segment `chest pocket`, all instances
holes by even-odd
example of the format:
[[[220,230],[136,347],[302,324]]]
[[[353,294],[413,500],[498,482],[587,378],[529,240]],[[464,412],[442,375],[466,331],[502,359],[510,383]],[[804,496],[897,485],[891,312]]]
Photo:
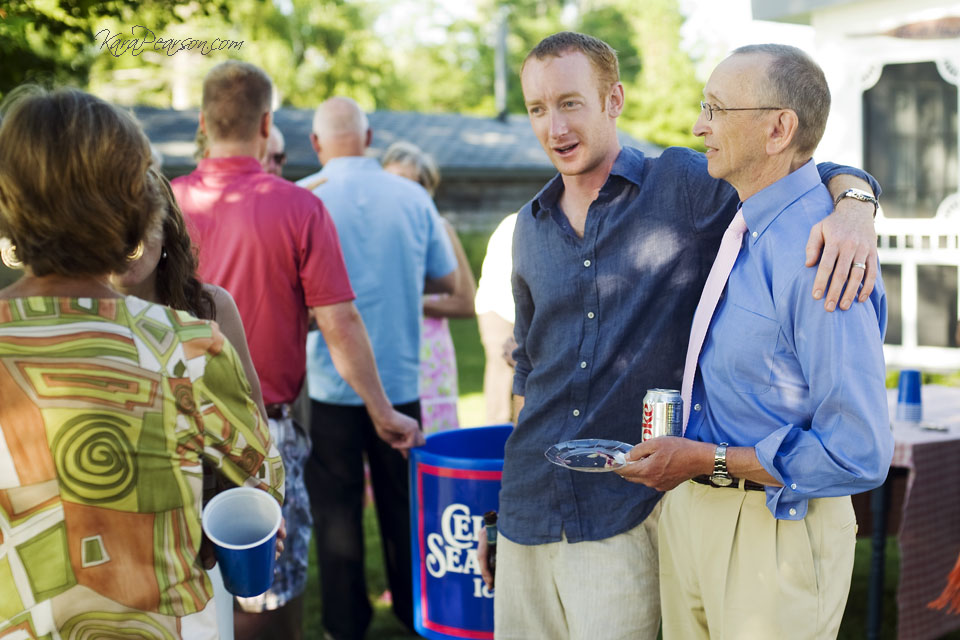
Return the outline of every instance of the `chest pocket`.
[[[727,364],[730,383],[734,390],[741,393],[760,394],[767,392],[771,388],[774,363],[780,332],[780,326],[778,321],[748,310],[735,304],[728,304],[725,326],[729,329],[725,332],[724,341],[729,336]]]

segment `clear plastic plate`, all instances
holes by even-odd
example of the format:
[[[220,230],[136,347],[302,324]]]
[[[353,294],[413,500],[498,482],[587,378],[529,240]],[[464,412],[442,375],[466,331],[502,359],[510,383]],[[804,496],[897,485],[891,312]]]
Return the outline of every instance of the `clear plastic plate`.
[[[550,447],[545,453],[546,458],[553,463],[572,470],[587,472],[608,472],[621,468],[627,464],[625,456],[634,446],[629,444],[613,440],[595,439],[579,439],[560,443]]]

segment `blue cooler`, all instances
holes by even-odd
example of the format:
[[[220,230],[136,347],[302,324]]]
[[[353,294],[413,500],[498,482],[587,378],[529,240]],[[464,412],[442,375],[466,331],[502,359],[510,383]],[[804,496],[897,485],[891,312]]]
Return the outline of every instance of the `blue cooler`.
[[[416,631],[424,637],[434,640],[460,639],[493,640],[493,593],[484,586],[476,554],[478,537],[483,530],[483,513],[497,509],[503,464],[504,445],[512,430],[512,424],[451,430],[428,436],[425,446],[411,450],[410,469],[414,620]]]

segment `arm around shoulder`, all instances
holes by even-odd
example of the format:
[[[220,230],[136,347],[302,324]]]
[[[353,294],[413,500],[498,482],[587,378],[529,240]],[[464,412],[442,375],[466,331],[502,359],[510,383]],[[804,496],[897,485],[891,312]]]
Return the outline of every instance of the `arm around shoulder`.
[[[869,174],[851,167],[822,163],[817,166],[820,174],[836,204],[834,212],[811,229],[806,248],[806,266],[814,266],[819,262],[812,293],[813,298],[818,300],[825,297],[824,308],[831,312],[838,306],[845,311],[854,301],[865,302],[873,289],[879,270],[876,235],[874,225],[875,205],[850,198],[836,199],[849,189],[857,189],[872,194],[879,194],[880,186]]]

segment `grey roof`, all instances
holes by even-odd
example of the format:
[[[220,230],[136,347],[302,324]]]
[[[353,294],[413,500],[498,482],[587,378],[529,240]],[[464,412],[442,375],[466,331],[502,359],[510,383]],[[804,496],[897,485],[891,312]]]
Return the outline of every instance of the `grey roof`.
[[[373,133],[372,151],[378,155],[396,140],[405,140],[415,143],[433,156],[445,177],[461,175],[525,174],[552,175],[555,171],[533,133],[526,115],[511,115],[504,120],[454,114],[431,114],[415,112],[377,111],[368,115]],[[179,111],[137,106],[134,112],[143,125],[151,141],[164,156],[164,170],[176,175],[188,171],[195,165],[193,156],[198,110]],[[287,163],[285,175],[293,177],[315,171],[319,164],[309,141],[313,110],[282,108],[275,112],[274,121],[283,133],[286,141]],[[658,155],[661,148],[620,133],[621,143],[639,148],[650,155]]]
[[[804,24],[810,24],[811,14],[814,10],[840,5],[849,4],[856,0],[751,0],[752,17],[756,20],[764,20]]]

